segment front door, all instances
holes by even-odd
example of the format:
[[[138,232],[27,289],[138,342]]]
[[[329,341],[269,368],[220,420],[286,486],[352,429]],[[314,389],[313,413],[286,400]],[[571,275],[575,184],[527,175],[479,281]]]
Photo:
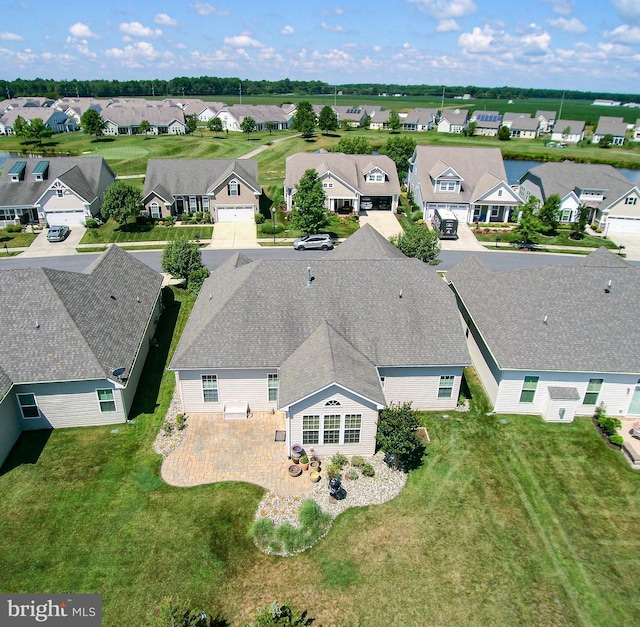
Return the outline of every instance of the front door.
[[[640,379],[636,385],[635,389],[631,403],[629,407],[629,414],[640,414]]]

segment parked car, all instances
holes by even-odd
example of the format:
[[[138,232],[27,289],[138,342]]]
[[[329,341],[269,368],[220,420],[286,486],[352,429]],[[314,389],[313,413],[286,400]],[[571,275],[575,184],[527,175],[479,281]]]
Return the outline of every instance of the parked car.
[[[363,198],[360,203],[360,209],[363,210],[369,210],[373,209],[373,204],[370,198]]]
[[[65,225],[58,226],[54,226],[50,227],[47,234],[47,238],[49,242],[53,242],[62,241],[69,235],[70,231],[69,227]]]
[[[330,236],[326,234],[317,234],[299,238],[292,243],[295,250],[316,249],[325,250],[329,250],[333,248],[333,243]]]

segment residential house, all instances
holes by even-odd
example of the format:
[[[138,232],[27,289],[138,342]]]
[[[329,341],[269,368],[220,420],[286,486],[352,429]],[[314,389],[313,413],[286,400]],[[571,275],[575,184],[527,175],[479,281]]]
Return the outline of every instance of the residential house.
[[[97,99],[89,97],[81,97],[77,98],[59,98],[52,106],[57,109],[64,112],[69,118],[73,119],[78,127],[81,125],[81,116],[89,109],[95,110],[101,115],[106,108],[113,102],[111,99]]]
[[[408,181],[414,200],[423,212],[425,221],[432,221],[436,209],[446,209],[452,211],[460,222],[507,222],[523,201],[509,185],[500,148],[474,148],[447,146],[417,146],[409,162]]]
[[[283,109],[275,105],[238,105],[226,106],[217,112],[214,117],[221,118],[223,129],[236,132],[242,132],[242,123],[245,118],[250,117],[256,122],[256,131],[263,131],[271,128],[274,130],[284,130],[290,128],[291,117],[287,115]]]
[[[358,213],[363,202],[370,203],[369,209],[375,209],[396,211],[401,190],[395,163],[386,155],[362,155],[322,152],[317,153],[297,153],[288,157],[286,161],[284,192],[287,210],[291,210],[295,203],[296,186],[307,169],[314,169],[321,180],[326,197],[327,209],[334,213]]]
[[[640,141],[640,118],[638,119],[637,119],[635,124],[633,128],[633,141]]]
[[[414,409],[453,410],[456,406],[464,367],[471,363],[457,319],[456,299],[434,269],[416,259],[408,259],[368,224],[323,258],[313,260],[275,259],[252,261],[239,252],[212,273],[203,285],[169,367],[174,372],[183,413],[217,414],[250,420],[256,412],[279,412],[286,437],[282,455],[290,454],[292,445],[299,444],[325,458],[336,453],[369,455],[375,453],[378,412],[387,405],[411,402]]]
[[[376,113],[375,109],[368,110],[362,106],[347,106],[335,105],[331,107],[336,114],[340,124],[346,124],[351,127],[358,128],[363,126],[365,119]]]
[[[374,130],[389,130],[389,116],[391,112],[390,110],[381,110],[375,112],[371,115],[369,125],[369,129]]]
[[[520,193],[524,200],[528,200],[532,195],[545,203],[552,194],[561,197],[560,218],[561,223],[575,223],[579,217],[579,207],[583,205],[590,208],[589,221],[608,234],[619,233],[640,233],[640,204],[638,187],[629,181],[613,166],[597,164],[582,164],[566,161],[561,163],[547,162],[530,169],[520,178]]]
[[[103,157],[53,157],[48,159],[36,158],[12,158],[7,160],[0,176],[0,224],[39,222],[50,226],[59,225],[83,225],[87,219],[96,217],[99,213],[106,188],[115,182],[115,175]]]
[[[539,122],[539,130],[540,134],[545,134],[550,133],[554,126],[556,119],[557,113],[553,111],[538,110],[535,115]]]
[[[475,123],[475,135],[484,136],[497,136],[499,128],[502,126],[502,117],[498,111],[488,111],[477,111],[473,113],[469,121]]]
[[[451,133],[462,133],[466,129],[468,121],[468,111],[465,109],[445,109],[442,110],[437,127],[438,132]]]
[[[72,132],[77,130],[77,125],[74,119],[68,117],[65,113],[50,107],[40,107],[29,106],[20,108],[11,108],[4,112],[0,118],[0,134],[5,135],[13,135],[15,120],[20,116],[27,124],[31,124],[34,119],[41,119],[46,127],[50,128],[55,133]]]
[[[598,144],[604,136],[611,135],[612,139],[612,144],[622,146],[624,143],[627,130],[627,126],[622,117],[601,116],[596,129],[592,137],[592,142]]]
[[[262,189],[258,182],[257,161],[252,159],[148,159],[143,195],[143,209],[152,218],[157,219],[170,216],[180,216],[185,213],[209,212],[213,222],[253,222],[258,211]]]
[[[185,116],[190,115],[196,115],[199,122],[207,122],[216,116],[217,112],[228,106],[222,102],[206,102],[199,99],[188,99],[178,104],[184,112]]]
[[[446,274],[457,297],[468,347],[474,365],[495,412],[510,414],[539,414],[548,422],[571,422],[576,415],[593,415],[597,406],[603,404],[610,416],[640,416],[640,358],[637,348],[640,344],[640,269],[602,247],[572,265],[554,265],[509,271],[493,272],[474,257],[467,259]]]
[[[412,131],[425,132],[433,129],[437,122],[439,113],[438,109],[422,108],[417,108],[408,112],[403,116],[401,115],[402,128],[406,131]]]
[[[531,114],[527,113],[511,112],[505,112],[502,124],[510,129],[512,124],[516,120],[521,120],[527,118],[531,118]]]
[[[0,270],[0,332],[4,340],[0,346],[0,466],[22,431],[28,430],[123,423],[127,420],[146,357],[151,348],[161,309],[161,276],[145,264],[115,245],[109,248],[87,272],[81,273],[43,268],[34,268]]]
[[[183,111],[178,107],[152,106],[136,106],[131,103],[114,103],[102,111],[102,117],[105,123],[104,135],[134,135],[140,133],[140,125],[143,120],[147,121],[151,127],[149,133],[154,135],[175,134],[183,135],[187,130]]]
[[[18,97],[14,98],[11,98],[0,101],[0,112],[4,112],[11,109],[18,108],[26,108],[30,107],[45,108],[53,106],[54,101],[52,99],[44,97]]]
[[[552,131],[551,139],[556,142],[567,143],[578,143],[584,139],[585,126],[585,122],[572,120],[558,119],[556,122]]]
[[[510,138],[534,139],[539,135],[539,120],[530,116],[520,115],[510,121]]]

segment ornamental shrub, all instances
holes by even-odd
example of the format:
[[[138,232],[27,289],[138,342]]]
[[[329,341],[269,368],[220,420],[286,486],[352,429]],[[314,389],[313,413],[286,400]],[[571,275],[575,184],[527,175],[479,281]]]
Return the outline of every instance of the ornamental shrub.
[[[265,221],[265,217],[264,215],[260,213],[256,213],[255,216],[255,220],[256,224],[263,224]]]
[[[266,221],[260,225],[260,229],[262,233],[266,234],[270,234],[279,233],[285,230],[283,224],[276,223],[274,231],[274,226],[272,221]]]
[[[623,438],[620,434],[609,435],[609,441],[613,444],[618,446],[622,446],[624,442]]]
[[[363,476],[367,477],[371,477],[375,476],[375,470],[371,464],[367,463],[365,463],[361,469]]]

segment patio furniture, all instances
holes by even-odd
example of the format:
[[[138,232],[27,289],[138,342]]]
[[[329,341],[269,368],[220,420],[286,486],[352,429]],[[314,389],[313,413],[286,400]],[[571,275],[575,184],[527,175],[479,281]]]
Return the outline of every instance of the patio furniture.
[[[640,439],[640,420],[636,420],[633,424],[630,433],[632,437]]]

